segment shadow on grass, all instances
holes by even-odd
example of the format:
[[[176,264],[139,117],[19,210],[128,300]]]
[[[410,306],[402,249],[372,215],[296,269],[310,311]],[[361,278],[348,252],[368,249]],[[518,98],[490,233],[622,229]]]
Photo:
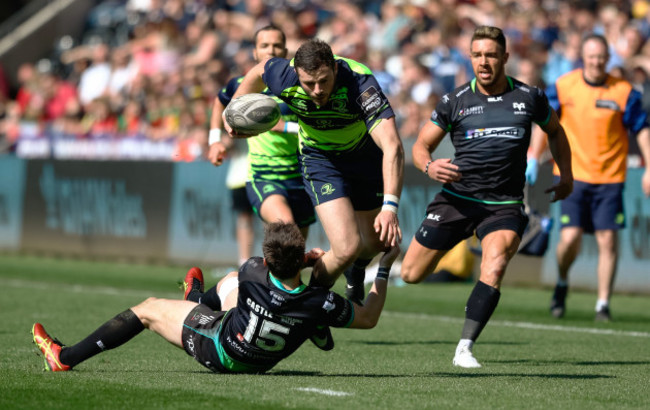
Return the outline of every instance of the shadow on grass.
[[[528,359],[519,359],[515,360],[490,360],[491,363],[508,364],[521,364],[544,365],[565,365],[588,366],[594,366],[619,365],[623,366],[634,365],[646,365],[650,364],[650,361],[577,361],[573,362],[564,360],[550,360]]]
[[[341,377],[372,378],[403,378],[426,377],[453,378],[490,378],[497,377],[508,378],[515,377],[551,379],[583,380],[616,378],[616,376],[601,374],[564,374],[560,373],[544,374],[510,373],[485,373],[478,371],[471,373],[461,373],[443,372],[415,374],[353,374],[349,373],[337,374],[324,373],[320,372],[288,371],[287,370],[264,374],[268,376],[287,376],[310,377]]]
[[[552,379],[584,380],[599,379],[607,379],[616,378],[616,376],[600,374],[542,374],[511,373],[483,373],[477,372],[475,373],[432,373],[431,376],[435,377],[458,378],[474,378],[513,377]]]
[[[442,341],[438,340],[426,341],[388,341],[366,340],[361,341],[346,341],[346,343],[354,344],[375,345],[393,346],[406,345],[455,345],[459,342],[457,340],[451,341]],[[531,343],[523,342],[497,341],[489,341],[483,342],[482,340],[481,345],[495,345],[502,346],[506,345],[510,346],[519,345],[528,345]]]
[[[611,365],[621,365],[625,366],[632,365],[646,365],[650,364],[650,361],[581,361],[571,363],[575,365],[588,366]]]

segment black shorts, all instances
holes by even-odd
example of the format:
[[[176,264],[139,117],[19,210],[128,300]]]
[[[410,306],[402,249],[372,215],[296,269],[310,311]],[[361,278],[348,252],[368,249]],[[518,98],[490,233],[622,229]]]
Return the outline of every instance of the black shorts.
[[[221,363],[217,353],[216,346],[218,342],[217,337],[221,322],[227,312],[218,311],[216,312],[205,305],[199,304],[189,313],[184,322],[182,334],[182,339],[183,347],[187,353],[200,363],[212,371],[223,373],[228,371]]]
[[[528,223],[528,218],[524,210],[523,204],[488,204],[462,199],[443,191],[436,195],[433,201],[428,205],[425,218],[416,232],[415,239],[423,246],[430,249],[443,250],[450,250],[459,242],[471,236],[476,232],[477,237],[482,240],[489,233],[500,230],[511,230],[516,232],[521,238]]]
[[[245,185],[244,187],[231,189],[232,209],[238,212],[245,213],[253,213],[253,210],[248,198]]]

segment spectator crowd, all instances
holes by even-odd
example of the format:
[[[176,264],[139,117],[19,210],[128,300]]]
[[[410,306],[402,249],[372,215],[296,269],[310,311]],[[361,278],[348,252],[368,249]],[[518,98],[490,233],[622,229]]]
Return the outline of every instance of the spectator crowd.
[[[144,149],[159,153],[161,158],[189,161],[205,157],[210,115],[213,99],[229,78],[245,73],[253,64],[251,39],[257,29],[272,23],[286,32],[290,58],[304,40],[317,37],[329,43],[336,54],[362,62],[371,68],[396,111],[401,138],[415,138],[440,97],[471,78],[472,70],[467,53],[470,36],[477,25],[491,25],[503,28],[509,43],[508,74],[526,83],[542,87],[581,64],[578,55],[581,38],[588,33],[602,33],[611,45],[609,71],[625,78],[641,91],[650,87],[650,0],[315,0],[114,0],[97,3],[88,16],[87,29],[80,40],[65,36],[57,40],[49,57],[36,62],[24,61],[16,74],[18,86],[13,90],[0,80],[0,113],[0,151],[17,151],[19,155],[51,155],[51,144],[75,142],[84,147],[97,146],[94,156],[107,158],[106,149],[113,147],[112,156],[125,158],[135,155],[130,150]],[[22,141],[43,142],[47,148],[20,151]],[[644,93],[645,108],[650,109],[650,93]]]

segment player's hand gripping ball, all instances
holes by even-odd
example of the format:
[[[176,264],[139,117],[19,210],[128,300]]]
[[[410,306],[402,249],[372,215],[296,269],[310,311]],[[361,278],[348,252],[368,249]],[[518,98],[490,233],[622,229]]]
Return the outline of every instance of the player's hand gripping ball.
[[[236,134],[256,135],[268,131],[274,127],[281,117],[281,113],[278,105],[274,99],[267,95],[259,93],[252,93],[240,96],[232,100],[227,106],[224,111],[224,118]]]

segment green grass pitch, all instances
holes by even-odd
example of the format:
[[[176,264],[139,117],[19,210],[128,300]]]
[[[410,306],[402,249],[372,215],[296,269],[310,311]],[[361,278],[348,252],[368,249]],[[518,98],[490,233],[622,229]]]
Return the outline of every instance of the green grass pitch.
[[[7,255],[0,255],[0,409],[188,409],[211,408],[238,409],[448,409],[599,409],[648,408],[650,379],[650,299],[646,296],[615,295],[612,302],[613,323],[593,323],[595,292],[569,294],[567,316],[561,320],[551,319],[547,310],[551,290],[504,287],[499,307],[473,350],[484,368],[468,370],[452,367],[452,356],[461,331],[464,305],[473,285],[469,284],[428,284],[390,287],[386,306],[377,328],[370,330],[334,329],[336,349],[322,353],[308,342],[266,375],[222,375],[209,372],[180,350],[147,330],[120,348],[98,355],[67,373],[43,373],[43,363],[31,341],[30,328],[35,321],[42,322],[50,334],[69,344],[75,343],[116,314],[149,296],[181,298],[176,282],[184,277],[184,267],[131,265]],[[210,286],[217,280],[206,268],[206,280]],[[334,289],[342,291],[341,280]]]

